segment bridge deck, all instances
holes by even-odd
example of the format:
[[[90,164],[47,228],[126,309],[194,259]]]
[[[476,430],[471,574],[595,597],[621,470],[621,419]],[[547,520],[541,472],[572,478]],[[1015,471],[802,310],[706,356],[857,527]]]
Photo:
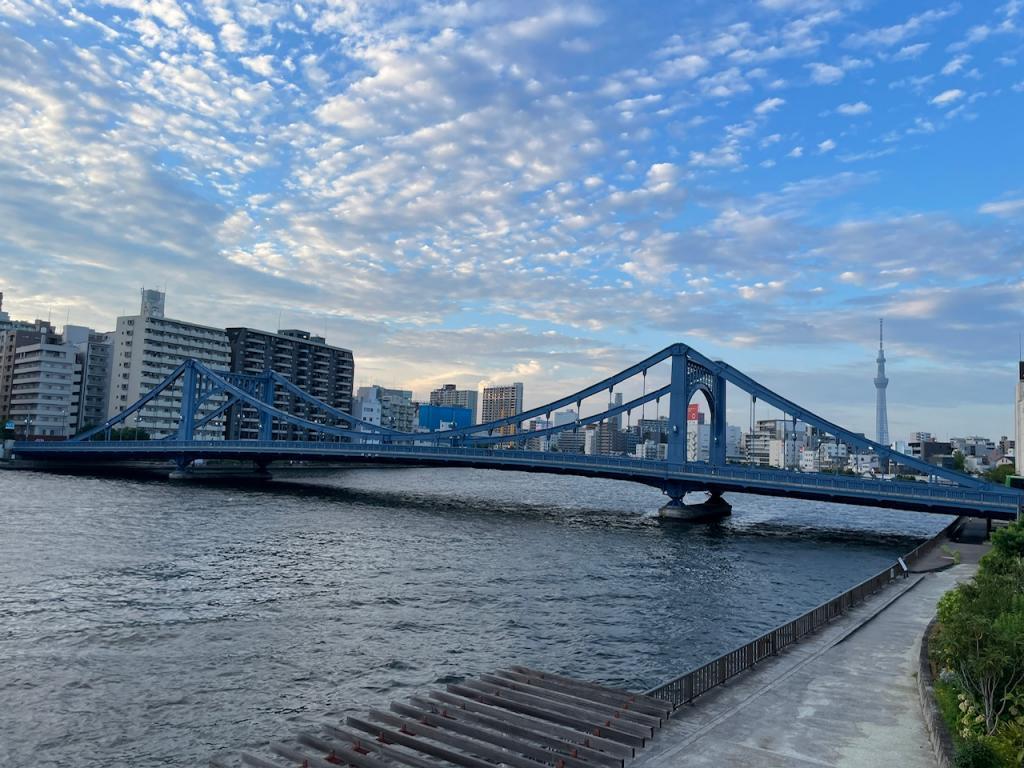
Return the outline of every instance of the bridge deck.
[[[622,768],[646,746],[671,713],[670,703],[627,691],[517,666],[461,682],[390,706],[390,710],[371,710],[367,717],[349,716],[342,722],[323,722],[319,728],[298,733],[290,739],[271,743],[264,754],[246,752],[214,758],[210,764],[221,768],[243,765],[261,768],[346,765],[365,768],[490,768],[499,765],[521,768]]]
[[[492,448],[445,447],[398,444],[367,444],[290,441],[195,441],[158,440],[137,441],[42,443],[16,442],[14,455],[26,459],[77,465],[117,461],[218,459],[251,461],[261,464],[290,460],[455,466],[600,477],[637,482],[663,488],[671,481],[693,490],[749,493],[957,515],[965,514],[1010,520],[1017,518],[1023,493],[993,485],[988,488],[967,488],[950,484],[875,480],[849,476],[691,462],[682,464],[622,457]]]

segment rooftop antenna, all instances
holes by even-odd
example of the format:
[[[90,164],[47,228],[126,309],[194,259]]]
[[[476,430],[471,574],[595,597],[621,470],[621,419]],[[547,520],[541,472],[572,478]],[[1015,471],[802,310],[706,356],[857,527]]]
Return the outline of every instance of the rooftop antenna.
[[[279,310],[279,312],[277,328],[278,333],[280,333],[282,326],[282,310]]]

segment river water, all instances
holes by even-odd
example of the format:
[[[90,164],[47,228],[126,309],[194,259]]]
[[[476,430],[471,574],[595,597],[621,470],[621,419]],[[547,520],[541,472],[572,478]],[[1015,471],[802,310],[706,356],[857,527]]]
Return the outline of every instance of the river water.
[[[636,689],[646,689],[786,621],[877,572],[948,522],[947,517],[734,495],[734,515],[721,525],[701,526],[662,523],[652,515],[664,500],[656,489],[612,481],[463,469],[364,469],[297,477],[259,487],[179,485],[161,481],[0,472],[0,766],[197,765],[223,749],[253,748],[294,731],[304,719],[342,716],[459,678],[518,663]]]

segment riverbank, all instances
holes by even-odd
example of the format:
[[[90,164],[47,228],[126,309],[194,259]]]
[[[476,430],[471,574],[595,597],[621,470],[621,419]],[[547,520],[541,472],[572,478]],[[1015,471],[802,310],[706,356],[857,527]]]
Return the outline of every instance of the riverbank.
[[[936,762],[918,697],[917,680],[920,640],[942,594],[974,573],[983,544],[949,542],[963,555],[960,563],[943,571],[913,575],[904,582],[882,591],[787,652],[699,698],[694,705],[678,711],[663,730],[657,743],[634,764],[637,768],[660,768],[682,764],[697,766],[867,766],[890,764],[908,768],[931,768]],[[938,545],[921,567],[951,562]]]

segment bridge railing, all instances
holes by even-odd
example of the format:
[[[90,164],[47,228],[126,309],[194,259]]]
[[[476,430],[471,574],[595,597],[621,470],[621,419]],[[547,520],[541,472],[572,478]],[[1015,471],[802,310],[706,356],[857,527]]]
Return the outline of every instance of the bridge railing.
[[[716,479],[755,488],[778,488],[871,497],[883,492],[887,499],[943,503],[992,504],[1016,508],[1020,493],[993,486],[991,490],[958,487],[950,484],[876,480],[836,474],[795,472],[791,470],[756,468],[739,465],[719,466],[702,462],[690,462],[681,466],[658,460],[618,456],[536,451],[517,449],[408,445],[384,443],[369,444],[308,441],[212,440],[206,441],[150,440],[146,441],[110,441],[79,443],[16,443],[14,453],[106,453],[137,452],[142,455],[164,454],[169,458],[189,452],[273,454],[279,456],[313,454],[320,456],[338,455],[372,458],[389,455],[413,458],[421,456],[454,461],[477,458],[533,465],[554,465],[565,468],[600,468],[657,478],[689,481],[698,487],[704,484],[713,485]]]
[[[842,615],[901,576],[907,575],[897,562],[883,571],[798,617],[711,661],[649,690],[645,695],[666,700],[677,708],[769,658],[778,655],[779,651],[823,627]],[[902,557],[908,567],[919,561],[945,537],[951,529],[961,522],[957,519],[935,536]]]

